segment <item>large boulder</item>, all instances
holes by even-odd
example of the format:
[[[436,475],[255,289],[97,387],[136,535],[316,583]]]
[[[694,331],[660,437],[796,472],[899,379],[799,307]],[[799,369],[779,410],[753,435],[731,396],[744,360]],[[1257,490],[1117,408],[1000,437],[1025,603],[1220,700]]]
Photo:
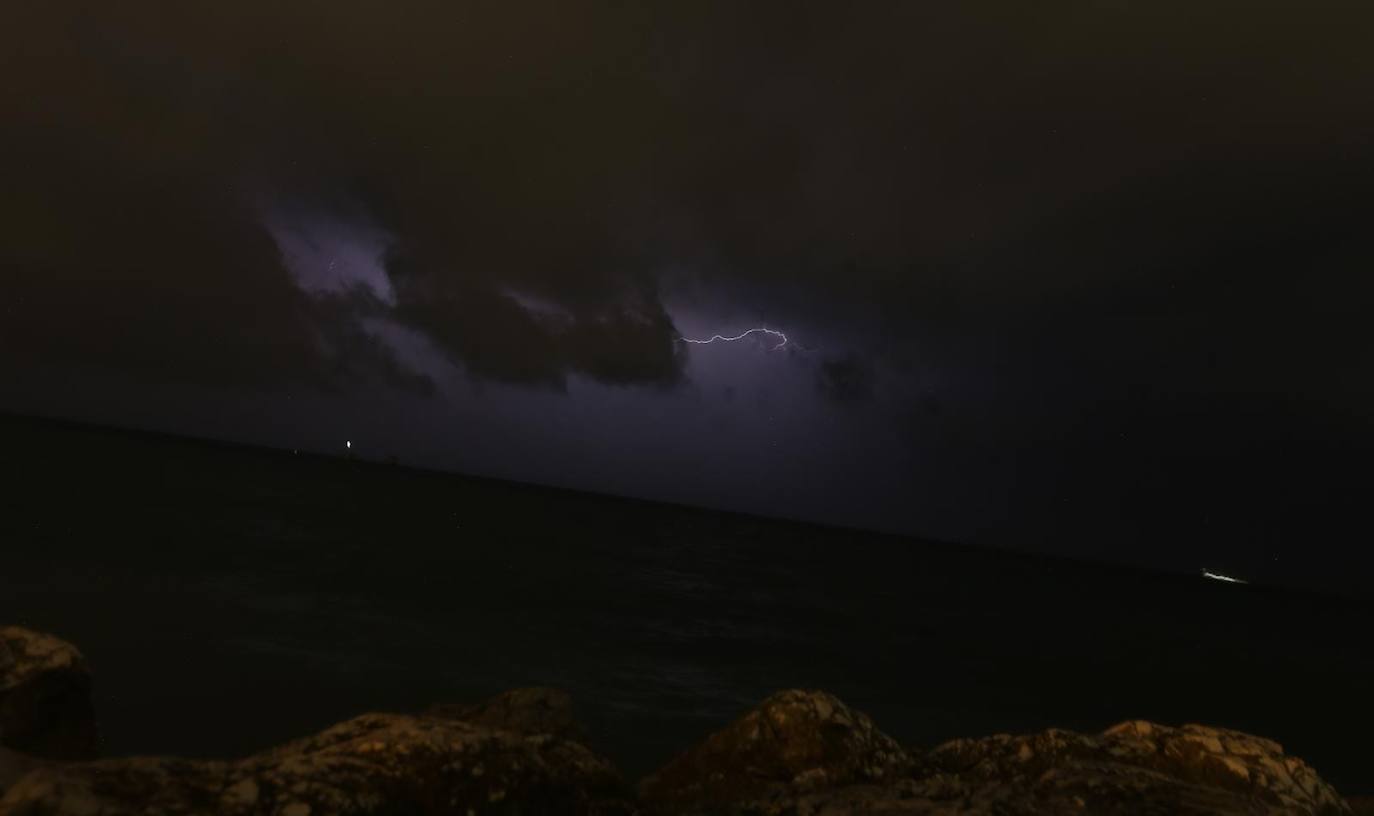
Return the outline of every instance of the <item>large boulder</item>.
[[[547,735],[528,735],[442,718],[371,713],[342,723],[314,736],[238,761],[199,761],[164,758],[134,758],[45,766],[31,771],[11,787],[0,802],[0,816],[62,815],[109,816],[156,813],[162,816],[276,814],[283,816],[337,816],[461,814],[623,814],[632,811],[622,780],[608,762],[576,743]]]
[[[650,807],[663,812],[715,812],[720,808],[751,800],[785,797],[794,793],[861,783],[883,782],[901,777],[910,765],[910,758],[894,740],[877,729],[869,718],[829,694],[818,691],[788,690],[775,694],[731,724],[680,755],[640,784],[641,799]]]
[[[1172,727],[1131,720],[1093,736],[1055,730],[1024,736],[1001,735],[977,740],[956,740],[936,748],[929,757],[932,770],[953,776],[974,793],[974,801],[1040,801],[1064,808],[1081,807],[1092,813],[1169,812],[1183,814],[1338,814],[1350,812],[1342,797],[1299,758],[1286,756],[1278,743],[1236,731],[1195,725]]]
[[[1138,721],[1124,723],[1095,736],[1053,729],[1025,736],[998,735],[980,739],[959,739],[940,746],[923,758],[910,776],[886,785],[858,785],[740,803],[728,812],[744,816],[777,816],[802,813],[818,816],[871,813],[901,816],[1041,816],[1049,814],[1212,816],[1321,816],[1352,813],[1346,803],[1301,760],[1286,756],[1275,742],[1233,731],[1192,725],[1174,728]]]
[[[573,706],[570,696],[561,690],[544,687],[531,687],[509,690],[478,704],[436,704],[424,713],[429,716],[458,720],[474,724],[526,734],[549,734],[567,739],[582,740],[583,734],[573,715]]]
[[[94,758],[98,751],[98,734],[91,696],[91,678],[85,660],[75,647],[57,637],[12,626],[0,628],[0,745],[32,756],[63,760]]]
[[[853,813],[895,816],[1037,816],[1074,813],[1125,816],[1129,814],[1322,816],[1352,813],[1346,802],[1303,761],[1286,755],[1276,742],[1229,730],[1193,725],[1172,728],[1141,721],[1126,722],[1093,736],[1054,729],[1023,736],[1002,735],[950,741],[925,754],[904,752],[864,717],[823,692],[781,692],[668,764],[641,784],[642,804],[652,813],[667,816],[846,816]]]

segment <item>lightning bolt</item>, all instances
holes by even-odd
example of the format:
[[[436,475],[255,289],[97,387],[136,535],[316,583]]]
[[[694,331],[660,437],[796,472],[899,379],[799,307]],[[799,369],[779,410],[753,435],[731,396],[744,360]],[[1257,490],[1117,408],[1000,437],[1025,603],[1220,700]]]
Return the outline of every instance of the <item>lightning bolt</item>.
[[[708,339],[694,339],[683,337],[678,338],[683,342],[702,345],[712,344],[718,341],[733,342],[758,333],[767,334],[779,338],[779,342],[768,350],[773,351],[778,351],[788,344],[789,340],[785,333],[777,330],[763,327],[750,329],[740,334],[733,336],[725,336],[717,334]]]

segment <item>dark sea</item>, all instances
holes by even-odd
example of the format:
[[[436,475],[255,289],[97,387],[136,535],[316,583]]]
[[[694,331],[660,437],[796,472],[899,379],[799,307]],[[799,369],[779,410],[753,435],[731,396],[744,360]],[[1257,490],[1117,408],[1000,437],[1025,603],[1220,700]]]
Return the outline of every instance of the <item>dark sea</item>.
[[[0,503],[0,621],[50,631],[78,645],[93,666],[104,753],[230,757],[265,748],[368,710],[417,711],[434,702],[470,702],[519,685],[552,685],[570,691],[593,744],[634,779],[776,690],[821,687],[873,716],[880,727],[911,747],[928,747],[950,738],[1056,727],[1094,731],[1129,718],[1226,726],[1277,739],[1347,794],[1374,792],[1367,735],[1374,733],[1374,604],[1366,601],[1105,567],[317,457],[17,418],[0,418],[6,485]]]

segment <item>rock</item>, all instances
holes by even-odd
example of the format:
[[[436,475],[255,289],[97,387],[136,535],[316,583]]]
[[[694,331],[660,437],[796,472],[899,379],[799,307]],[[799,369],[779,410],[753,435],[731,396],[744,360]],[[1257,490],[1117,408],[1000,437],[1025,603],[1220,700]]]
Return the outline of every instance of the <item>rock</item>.
[[[567,694],[548,688],[516,689],[475,705],[437,705],[420,716],[369,714],[250,758],[232,761],[138,758],[67,762],[94,753],[95,732],[86,665],[74,647],[47,635],[9,627],[0,633],[0,738],[0,772],[0,816],[121,816],[137,814],[229,816],[426,816],[442,814],[565,814],[623,816],[644,812],[660,816],[844,816],[855,813],[894,816],[1037,816],[1062,813],[1127,814],[1332,816],[1374,811],[1367,799],[1348,804],[1308,766],[1271,740],[1221,728],[1128,721],[1094,736],[1053,729],[1033,734],[953,740],[923,755],[905,751],[865,716],[823,691],[782,691],[671,761],[641,784],[637,803],[611,764],[573,739],[578,733]]]
[[[779,797],[812,790],[900,778],[912,761],[896,742],[876,728],[870,719],[825,692],[791,690],[777,693],[723,729],[683,753],[640,784],[641,799],[657,810],[679,813],[712,812],[726,805]]]
[[[445,718],[526,734],[549,734],[567,739],[581,740],[584,735],[574,719],[571,698],[566,692],[546,687],[512,689],[475,705],[455,704],[441,704],[433,706],[425,712],[426,716]]]
[[[1125,722],[1094,736],[1054,730],[1023,736],[999,735],[983,739],[951,741],[932,751],[912,795],[928,797],[932,802],[957,800],[966,813],[1038,813],[1043,812],[1219,814],[1345,814],[1351,812],[1343,799],[1300,759],[1284,755],[1280,744],[1232,730],[1193,725],[1174,728],[1141,721]]]
[[[115,816],[150,813],[172,816],[187,814],[314,816],[366,816],[373,814],[582,814],[605,816],[632,813],[625,786],[611,765],[579,744],[547,735],[526,735],[443,718],[369,714],[341,723],[321,733],[242,760],[223,761],[135,758],[44,766],[28,772],[0,800],[0,816],[52,815]]]
[[[1352,809],[1353,816],[1374,816],[1374,796],[1359,796],[1357,797],[1348,797],[1348,803]]]
[[[1214,816],[1272,814],[1319,816],[1352,813],[1346,802],[1303,761],[1286,755],[1276,742],[1235,731],[1191,725],[1174,728],[1140,721],[1126,722],[1093,736],[1053,729],[1024,736],[1001,735],[947,742],[925,755],[906,754],[863,717],[823,693],[790,691],[777,695],[674,760],[640,785],[642,800],[651,813],[667,816],[844,816],[848,814],[884,814],[888,816],[1035,816],[1067,814]]]
[[[98,754],[98,734],[91,696],[91,678],[84,659],[76,648],[53,636],[17,627],[0,627],[0,745],[32,756],[56,759],[90,759]]]
[[[33,768],[38,766],[41,762],[1,747],[0,748],[0,794],[2,794],[23,775]]]

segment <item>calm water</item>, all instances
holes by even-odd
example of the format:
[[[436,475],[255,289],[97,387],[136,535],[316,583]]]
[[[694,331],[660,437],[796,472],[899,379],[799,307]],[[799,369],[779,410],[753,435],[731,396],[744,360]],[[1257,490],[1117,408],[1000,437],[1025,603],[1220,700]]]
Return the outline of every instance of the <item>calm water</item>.
[[[1374,731],[1374,655],[1362,639],[1374,623],[1371,604],[926,545],[909,541],[484,482],[151,438],[7,421],[0,434],[20,483],[3,497],[0,619],[58,633],[79,645],[93,664],[106,752],[228,756],[253,751],[367,710],[415,710],[432,702],[473,700],[517,685],[554,685],[572,692],[596,745],[635,777],[780,687],[822,687],[868,712],[892,735],[917,747],[960,736],[1058,726],[1092,731],[1129,717],[1223,725],[1275,737],[1347,792],[1370,790],[1362,735]]]

